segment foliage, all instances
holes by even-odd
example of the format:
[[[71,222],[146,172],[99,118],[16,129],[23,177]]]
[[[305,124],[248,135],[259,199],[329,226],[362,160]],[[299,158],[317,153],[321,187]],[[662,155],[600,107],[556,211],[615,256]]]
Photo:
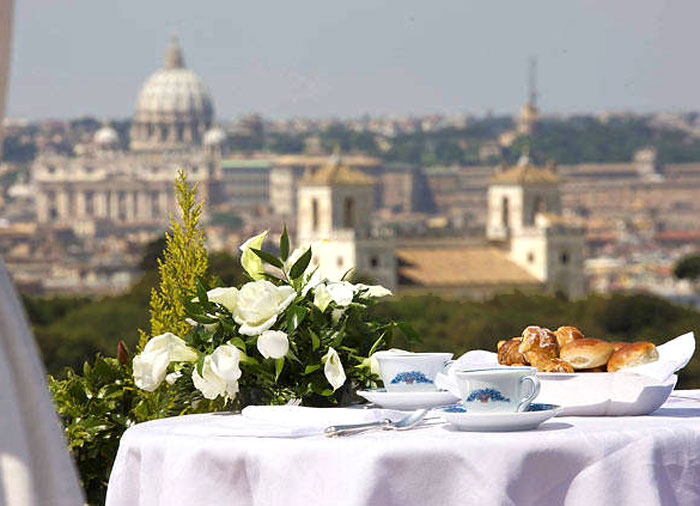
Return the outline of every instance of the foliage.
[[[82,376],[70,370],[64,380],[57,380],[49,375],[49,384],[57,411],[63,422],[69,446],[75,460],[89,504],[103,504],[111,466],[117,451],[121,435],[132,423],[130,412],[131,401],[135,392],[128,367],[119,363],[116,359],[103,357],[98,354],[91,365],[85,363]]]
[[[687,279],[694,281],[700,278],[700,255],[696,254],[691,254],[679,260],[674,267],[673,272],[674,276],[679,279]]]
[[[207,254],[204,244],[204,234],[199,222],[202,211],[203,202],[197,200],[197,184],[189,186],[185,172],[179,170],[175,184],[178,205],[181,212],[181,220],[171,217],[170,232],[166,234],[166,247],[163,253],[163,259],[157,260],[160,279],[159,287],[152,289],[150,307],[152,336],[168,332],[172,332],[179,335],[187,331],[188,327],[184,320],[184,307],[181,301],[184,294],[195,287],[196,280],[204,275],[207,269]],[[140,342],[141,348],[148,339],[145,332]]]
[[[376,377],[370,368],[369,355],[391,344],[394,330],[403,326],[392,320],[378,319],[367,310],[374,305],[374,297],[390,294],[386,289],[342,282],[322,282],[310,265],[312,254],[311,246],[300,248],[290,254],[286,230],[282,235],[278,256],[251,246],[244,251],[241,261],[251,277],[258,278],[263,261],[270,265],[274,274],[265,273],[266,278],[248,282],[240,288],[215,288],[200,279],[197,289],[185,294],[183,301],[187,317],[192,324],[189,331],[181,335],[193,358],[172,360],[169,372],[179,374],[175,386],[185,381],[191,394],[183,396],[182,412],[189,412],[206,399],[220,401],[209,409],[240,408],[250,403],[281,404],[299,398],[304,405],[324,406],[349,402],[355,389],[376,386]],[[207,370],[207,364],[221,351],[235,356],[226,375]],[[330,356],[336,354],[343,379],[336,384],[326,366]],[[145,380],[135,379],[138,386],[161,393],[172,388],[164,383],[153,385],[149,374]],[[197,384],[196,377],[217,383],[220,378],[227,378],[228,388],[223,382],[213,394]],[[271,332],[282,350],[272,357],[260,343],[270,337]],[[247,320],[248,315],[268,311],[262,319],[268,323],[257,326]],[[147,365],[154,352],[146,347],[138,359]],[[245,244],[261,247],[264,233]],[[280,302],[269,302],[276,297],[281,297]]]

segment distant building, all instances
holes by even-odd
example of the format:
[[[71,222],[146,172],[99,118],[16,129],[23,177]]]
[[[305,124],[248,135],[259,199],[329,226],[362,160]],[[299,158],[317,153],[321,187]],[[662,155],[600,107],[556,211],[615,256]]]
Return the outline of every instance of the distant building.
[[[297,237],[298,244],[314,244],[313,264],[319,268],[322,275],[331,279],[341,279],[345,273],[352,269],[358,274],[392,289],[397,288],[396,263],[394,239],[390,233],[381,231],[374,226],[372,216],[375,205],[374,189],[375,179],[358,170],[349,167],[336,155],[327,165],[300,180],[298,188]]]
[[[535,131],[540,118],[537,103],[536,74],[536,58],[530,59],[529,76],[529,88],[528,99],[522,108],[520,116],[517,125],[517,131],[518,135],[531,136]]]
[[[212,101],[201,79],[185,67],[181,49],[174,38],[168,47],[164,66],[147,79],[138,95],[130,136],[130,150],[122,150],[118,132],[106,125],[95,133],[92,144],[75,157],[46,150],[40,151],[32,167],[32,177],[36,190],[36,210],[39,223],[67,224],[83,235],[92,235],[100,223],[162,227],[177,208],[172,184],[178,168],[186,170],[191,181],[199,183],[200,195],[205,198],[216,174],[215,165],[225,148],[226,136],[221,130],[212,128],[214,113]]]
[[[571,298],[579,298],[585,295],[584,258],[584,237],[582,229],[563,220],[559,177],[551,169],[534,166],[527,156],[523,156],[517,165],[493,176],[488,189],[488,210],[486,236],[461,243],[414,243],[400,244],[397,252],[401,290],[409,292],[447,292],[479,298],[485,298],[499,292],[515,289],[561,293]]]

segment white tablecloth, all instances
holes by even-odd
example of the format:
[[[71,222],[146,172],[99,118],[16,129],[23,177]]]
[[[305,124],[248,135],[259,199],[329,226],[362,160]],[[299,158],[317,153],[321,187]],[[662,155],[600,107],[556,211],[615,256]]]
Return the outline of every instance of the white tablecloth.
[[[345,438],[326,438],[320,435],[302,438],[264,438],[197,435],[199,427],[206,425],[214,415],[201,415],[161,420],[133,426],[124,435],[110,479],[107,506],[246,505],[385,505],[389,506],[464,505],[700,505],[700,391],[678,391],[666,404],[651,416],[603,418],[553,418],[535,431],[504,433],[472,433],[455,431],[440,423],[404,432],[376,432]]]

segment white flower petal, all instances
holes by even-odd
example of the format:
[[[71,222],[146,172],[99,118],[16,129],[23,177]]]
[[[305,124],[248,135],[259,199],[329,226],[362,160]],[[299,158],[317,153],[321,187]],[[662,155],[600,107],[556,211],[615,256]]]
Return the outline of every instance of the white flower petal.
[[[261,334],[257,341],[257,347],[259,351],[264,358],[269,358],[276,359],[284,357],[287,353],[289,349],[289,342],[287,334],[281,331],[266,330]]]
[[[334,348],[330,347],[324,359],[325,363],[324,368],[324,375],[333,388],[334,391],[341,387],[346,381],[346,375],[339,356],[337,352]]]
[[[238,295],[238,290],[234,287],[219,287],[208,291],[207,296],[210,302],[218,303],[225,307],[232,312],[234,311],[237,303]]]
[[[241,264],[246,271],[253,279],[258,280],[263,279],[263,270],[262,261],[250,248],[261,249],[263,241],[269,231],[266,231],[256,236],[250,238],[239,247],[242,252],[241,259]]]
[[[151,392],[158,388],[165,378],[168,366],[170,362],[167,352],[168,351],[163,349],[147,352],[143,352],[135,357],[132,362],[134,382],[137,387],[143,390]]]
[[[332,300],[332,298],[325,284],[319,284],[314,290],[314,305],[319,308],[320,312],[325,312],[325,311]]]
[[[234,319],[241,327],[239,331],[241,334],[255,336],[272,327],[280,314],[294,301],[297,295],[295,290],[290,286],[277,286],[266,280],[260,280],[253,282],[247,283],[240,288],[236,307],[233,313]]]

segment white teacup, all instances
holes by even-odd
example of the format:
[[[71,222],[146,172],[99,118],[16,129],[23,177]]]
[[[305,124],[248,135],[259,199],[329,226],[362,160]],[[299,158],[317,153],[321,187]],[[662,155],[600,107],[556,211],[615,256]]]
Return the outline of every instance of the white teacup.
[[[505,368],[491,368],[469,371],[454,372],[460,395],[468,412],[475,413],[511,413],[525,411],[540,392],[540,381],[535,375],[538,370],[534,367],[509,367]]]
[[[443,371],[450,362],[454,354],[449,353],[421,353],[399,352],[378,352],[376,356],[381,376],[387,391],[397,392],[418,391],[436,391],[435,378],[438,373]]]

